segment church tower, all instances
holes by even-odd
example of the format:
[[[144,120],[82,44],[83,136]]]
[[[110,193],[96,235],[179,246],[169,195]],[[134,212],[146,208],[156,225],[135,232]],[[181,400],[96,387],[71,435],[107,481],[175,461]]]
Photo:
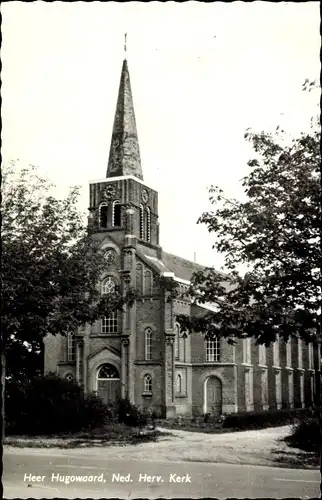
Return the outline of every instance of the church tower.
[[[124,59],[122,68],[108,162],[106,179],[90,182],[90,207],[89,228],[96,233],[102,233],[107,232],[111,233],[121,242],[125,238],[126,245],[135,246],[138,241],[141,245],[155,248],[159,246],[158,213],[158,193],[144,183],[134,108],[127,60]]]

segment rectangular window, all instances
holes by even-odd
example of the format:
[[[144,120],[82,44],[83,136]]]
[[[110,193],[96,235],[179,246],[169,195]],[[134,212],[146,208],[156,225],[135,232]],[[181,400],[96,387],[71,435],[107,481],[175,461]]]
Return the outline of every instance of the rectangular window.
[[[311,374],[310,386],[311,388],[311,403],[314,404],[315,396],[315,378],[313,374]]]
[[[251,364],[251,339],[249,338],[244,338],[243,341],[243,363],[247,364]]]
[[[311,341],[308,345],[308,353],[309,369],[314,369],[314,355],[313,344]]]
[[[220,361],[220,339],[216,338],[212,339],[207,339],[206,342],[206,362],[216,362]]]
[[[262,344],[260,344],[259,347],[259,364],[265,366],[266,364],[266,346]]]
[[[298,340],[298,368],[302,369],[303,367],[303,359],[302,344],[302,340],[300,337]]]
[[[104,334],[113,334],[118,332],[118,328],[117,313],[112,313],[107,317],[103,317],[101,321],[101,333]]]
[[[70,333],[67,336],[67,360],[71,362],[74,362],[76,357],[76,353],[75,338],[74,334]]]
[[[301,405],[303,408],[304,404],[304,374],[302,371],[300,374],[300,397]]]
[[[292,340],[293,339],[289,338],[286,343],[286,366],[288,367],[292,367]]]
[[[152,358],[152,332],[151,328],[147,328],[145,331],[145,360],[151,360]]]
[[[279,338],[277,335],[276,340],[273,344],[273,366],[278,367],[280,366],[280,345]]]

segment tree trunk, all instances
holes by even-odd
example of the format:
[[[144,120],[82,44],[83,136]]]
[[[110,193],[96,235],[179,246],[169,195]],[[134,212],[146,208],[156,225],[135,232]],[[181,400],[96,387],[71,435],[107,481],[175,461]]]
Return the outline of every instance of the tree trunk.
[[[1,354],[1,374],[2,400],[2,429],[2,442],[3,442],[5,435],[5,390],[6,370],[6,359],[4,349]]]

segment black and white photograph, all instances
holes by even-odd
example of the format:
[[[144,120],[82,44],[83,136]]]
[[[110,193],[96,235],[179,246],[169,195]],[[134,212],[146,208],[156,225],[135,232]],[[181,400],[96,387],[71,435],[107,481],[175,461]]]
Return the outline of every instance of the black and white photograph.
[[[205,498],[302,498],[321,498],[321,252],[320,2],[82,2],[8,1],[1,4],[2,23],[1,272],[1,375],[2,387],[3,497],[7,499],[76,498],[110,499]]]

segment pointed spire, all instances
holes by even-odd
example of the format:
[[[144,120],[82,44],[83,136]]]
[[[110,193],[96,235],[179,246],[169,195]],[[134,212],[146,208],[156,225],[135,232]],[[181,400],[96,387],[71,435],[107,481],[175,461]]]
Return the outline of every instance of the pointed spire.
[[[117,103],[113,129],[106,177],[111,177],[127,175],[131,175],[139,179],[143,180],[143,176],[141,164],[139,145],[136,124],[129,73],[126,59],[124,59],[122,69]],[[126,34],[125,36],[125,52],[126,50]]]

